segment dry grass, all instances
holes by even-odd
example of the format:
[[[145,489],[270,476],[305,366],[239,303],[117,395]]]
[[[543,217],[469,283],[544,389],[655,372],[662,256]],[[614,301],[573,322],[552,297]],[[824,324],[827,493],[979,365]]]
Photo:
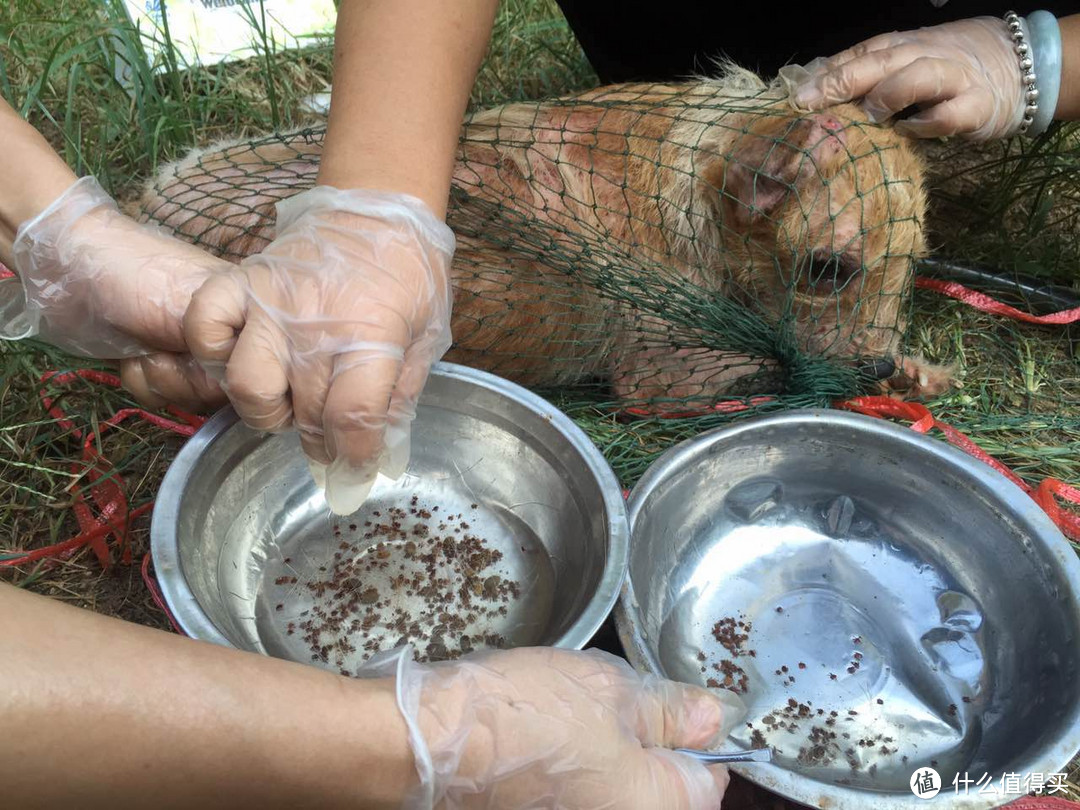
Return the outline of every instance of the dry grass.
[[[979,312],[963,304],[925,291],[916,295],[915,325],[910,336],[912,346],[934,360],[959,362],[961,387],[930,406],[937,417],[971,436],[984,449],[1007,464],[1023,477],[1036,480],[1049,475],[1071,482],[1080,481],[1080,367],[1067,329],[1028,325]]]
[[[40,399],[43,390],[77,427],[94,429],[121,408],[132,404],[124,394],[100,385],[79,380],[61,385],[39,383],[45,371],[71,369],[70,361],[45,348],[36,352],[28,348],[0,353],[0,528],[0,558],[64,541],[80,531],[72,507],[77,495],[93,500],[89,476],[93,464],[82,461],[82,439],[46,411]],[[136,566],[113,565],[105,571],[88,548],[61,562],[43,561],[30,565],[0,569],[0,574],[6,581],[110,615],[158,627],[166,627],[164,616],[152,603]],[[180,446],[180,438],[132,420],[101,433],[96,446],[113,465],[129,505],[134,508],[151,500],[173,455]],[[137,518],[127,535],[136,564],[148,549],[148,518]]]

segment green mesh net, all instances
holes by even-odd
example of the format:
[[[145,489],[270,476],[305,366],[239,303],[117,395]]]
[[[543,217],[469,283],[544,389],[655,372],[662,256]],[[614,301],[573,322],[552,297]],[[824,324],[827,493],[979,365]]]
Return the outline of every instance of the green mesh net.
[[[536,390],[584,424],[627,484],[669,443],[730,419],[782,408],[826,406],[839,399],[886,390],[920,396],[948,385],[946,373],[904,353],[914,263],[925,253],[923,166],[910,145],[888,128],[870,124],[857,108],[845,105],[814,116],[794,113],[781,91],[736,68],[727,68],[719,78],[672,85],[619,85],[552,101],[513,104],[471,115],[463,127],[447,221],[455,232],[453,346],[444,359],[490,371]],[[202,149],[165,168],[147,185],[138,214],[223,257],[238,262],[273,239],[274,203],[315,184],[323,132],[308,131]]]

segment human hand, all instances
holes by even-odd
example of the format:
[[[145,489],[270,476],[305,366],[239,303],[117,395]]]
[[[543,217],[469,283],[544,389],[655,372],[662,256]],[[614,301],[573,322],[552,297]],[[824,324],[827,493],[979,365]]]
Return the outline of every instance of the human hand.
[[[1016,135],[1023,119],[1026,105],[1017,53],[1005,21],[990,17],[979,17],[910,31],[881,34],[829,58],[815,60],[804,69],[783,68],[781,72],[797,109],[812,110],[859,99],[871,120],[879,123],[916,104],[921,108],[917,114],[896,122],[896,130],[906,135],[926,138],[958,135],[968,139],[984,141]]]
[[[6,338],[38,337],[72,354],[105,359],[133,357],[157,350],[185,352],[181,319],[193,293],[212,275],[232,265],[151,226],[140,224],[121,213],[116,204],[92,176],[79,179],[38,216],[19,227],[13,246],[15,278],[5,280],[0,302],[4,316],[0,328]]]
[[[232,266],[154,227],[139,224],[121,213],[115,202],[91,176],[76,181],[45,210],[19,228],[13,246],[15,277],[0,281],[0,335],[13,339],[35,336],[73,354],[104,359],[120,359],[123,384],[145,404],[156,405],[168,402],[195,407],[222,401],[220,391],[186,355],[181,319],[194,291],[213,274]]]
[[[406,195],[320,186],[278,203],[277,237],[269,246],[226,274],[213,276],[196,292],[184,320],[185,337],[194,357],[218,378],[242,420],[256,429],[273,431],[295,426],[317,482],[325,486],[328,504],[335,514],[350,514],[362,504],[378,472],[399,478],[408,463],[411,420],[431,366],[450,347],[450,261],[456,244],[452,232],[419,200]]]
[[[453,662],[415,664],[408,646],[375,663],[367,675],[396,675],[400,707],[406,719],[420,777],[420,788],[409,807],[475,808],[515,810],[521,807],[556,807],[574,810],[601,808],[700,810],[719,808],[729,778],[725,766],[706,766],[688,756],[668,750],[677,747],[712,749],[721,744],[746,711],[734,693],[674,682],[636,672],[625,661],[597,650],[571,651],[549,648],[524,648],[476,653]]]
[[[216,409],[226,404],[228,400],[217,380],[210,376],[190,354],[156,352],[121,361],[121,380],[124,388],[146,407],[158,408],[171,405],[197,412]]]

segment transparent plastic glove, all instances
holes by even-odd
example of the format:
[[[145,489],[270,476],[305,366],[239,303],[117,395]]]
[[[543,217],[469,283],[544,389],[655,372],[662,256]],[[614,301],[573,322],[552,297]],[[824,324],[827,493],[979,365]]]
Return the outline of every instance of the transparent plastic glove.
[[[896,123],[896,130],[909,136],[926,138],[956,135],[982,141],[1008,137],[1017,132],[1023,118],[1025,104],[1018,61],[1005,21],[991,17],[980,17],[909,31],[878,35],[829,58],[816,60],[803,68],[785,68],[780,71],[796,109],[813,110],[858,99],[872,121],[882,122],[911,106],[921,107],[920,112]]]
[[[668,749],[679,747],[709,749],[718,747],[746,712],[734,693],[673,682],[638,673],[623,660],[597,650],[569,651],[546,647],[476,653],[454,662],[416,664],[410,646],[371,662],[360,675],[397,677],[398,705],[406,719],[421,781],[407,808],[517,810],[524,807],[569,810],[621,809],[710,810],[718,809],[729,779],[725,766],[707,766]]]
[[[92,176],[76,181],[42,213],[19,228],[13,246],[15,276],[0,280],[0,337],[13,340],[35,336],[73,354],[104,359],[137,358],[122,362],[123,384],[146,404],[161,404],[179,389],[189,392],[183,402],[191,407],[220,400],[220,391],[187,357],[181,320],[193,293],[213,274],[232,266],[149,225],[141,225],[120,212],[115,202]],[[156,369],[149,377],[139,371],[151,364]]]
[[[182,317],[193,293],[213,274],[231,266],[191,245],[125,216],[92,176],[79,179],[38,216],[19,227],[13,246],[15,277],[0,281],[0,337],[18,339],[35,336],[73,354],[106,359],[132,357],[158,350],[184,352]]]
[[[121,361],[121,376],[123,385],[139,402],[148,407],[158,408],[170,405],[197,412],[216,409],[227,404],[228,400],[217,380],[207,374],[200,364],[189,354],[159,352]]]
[[[449,349],[451,296],[449,273],[455,242],[452,232],[420,200],[406,195],[320,186],[277,204],[277,237],[268,247],[225,275],[212,277],[195,295],[185,318],[185,336],[193,354],[210,373],[220,378],[234,407],[247,424],[259,430],[297,429],[317,482],[325,487],[328,504],[335,514],[349,514],[361,506],[379,471],[393,479],[402,475],[408,462],[410,425],[431,365]]]

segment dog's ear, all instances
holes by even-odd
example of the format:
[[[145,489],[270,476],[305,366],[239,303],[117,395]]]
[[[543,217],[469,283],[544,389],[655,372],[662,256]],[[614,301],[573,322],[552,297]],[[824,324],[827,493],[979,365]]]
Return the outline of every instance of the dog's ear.
[[[717,190],[733,225],[746,226],[772,214],[799,183],[815,173],[829,159],[844,149],[842,126],[834,117],[824,115],[801,117],[767,116],[737,137],[726,154],[722,155],[703,171],[704,179]]]

